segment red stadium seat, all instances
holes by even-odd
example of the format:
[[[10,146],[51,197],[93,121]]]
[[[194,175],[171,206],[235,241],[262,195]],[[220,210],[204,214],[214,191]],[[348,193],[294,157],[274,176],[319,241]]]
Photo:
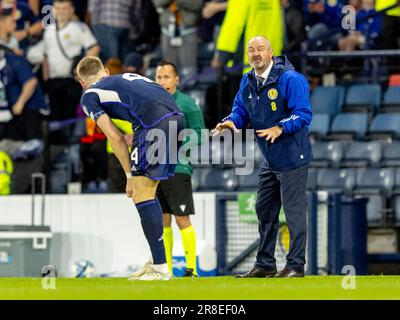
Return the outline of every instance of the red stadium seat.
[[[400,86],[400,74],[394,74],[389,77],[389,86]]]

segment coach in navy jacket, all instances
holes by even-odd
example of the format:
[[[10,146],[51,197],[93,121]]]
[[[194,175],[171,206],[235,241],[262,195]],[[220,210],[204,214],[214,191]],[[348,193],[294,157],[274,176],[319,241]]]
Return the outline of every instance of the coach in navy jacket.
[[[248,44],[249,63],[254,68],[243,76],[239,91],[236,96],[231,114],[215,127],[216,134],[225,129],[236,131],[249,125],[256,131],[258,144],[263,156],[263,160],[258,177],[258,188],[256,210],[259,221],[260,244],[255,265],[252,270],[237,277],[304,277],[305,251],[307,234],[306,215],[307,202],[306,197],[306,189],[308,169],[308,164],[312,157],[311,145],[309,140],[308,127],[311,123],[312,115],[309,98],[309,87],[306,78],[295,70],[286,57],[274,57],[269,42],[266,38],[258,36],[251,39]],[[282,204],[284,209],[289,229],[291,242],[285,268],[277,273],[274,254],[279,224],[279,214]]]

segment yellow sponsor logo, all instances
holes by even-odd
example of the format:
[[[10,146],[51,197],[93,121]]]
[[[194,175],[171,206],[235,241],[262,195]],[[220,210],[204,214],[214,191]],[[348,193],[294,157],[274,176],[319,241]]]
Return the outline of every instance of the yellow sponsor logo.
[[[273,102],[272,101],[271,106],[272,111],[276,111],[277,109],[276,104],[277,103]]]

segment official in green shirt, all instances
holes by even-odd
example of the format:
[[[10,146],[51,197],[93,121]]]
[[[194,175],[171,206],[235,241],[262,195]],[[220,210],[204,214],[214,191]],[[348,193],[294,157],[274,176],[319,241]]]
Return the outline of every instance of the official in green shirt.
[[[175,215],[175,220],[180,230],[186,261],[186,269],[185,276],[190,277],[197,276],[196,257],[196,235],[189,216],[195,213],[194,208],[191,180],[191,176],[193,171],[191,164],[186,164],[178,163],[175,169],[175,175],[167,180],[160,181],[157,191],[157,196],[163,212],[164,240],[167,262],[172,275],[172,259],[173,235],[171,225],[172,215]],[[156,78],[156,82],[159,84],[173,96],[176,103],[181,109],[184,114],[186,123],[186,128],[193,129],[193,135],[197,136],[187,142],[194,141],[202,142],[202,132],[201,130],[205,128],[203,115],[199,107],[192,98],[178,90],[179,80],[179,75],[176,67],[173,63],[166,61],[162,61],[157,65]]]

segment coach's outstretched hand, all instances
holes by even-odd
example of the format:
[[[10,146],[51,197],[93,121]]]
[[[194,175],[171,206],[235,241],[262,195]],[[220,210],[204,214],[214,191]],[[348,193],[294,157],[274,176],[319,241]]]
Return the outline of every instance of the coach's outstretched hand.
[[[239,130],[238,130],[233,122],[234,121],[226,121],[222,123],[218,123],[216,127],[211,131],[211,135],[214,136],[218,135],[218,134],[224,130],[229,129],[236,133],[239,133]]]
[[[272,143],[282,134],[282,130],[279,126],[275,126],[267,129],[257,130],[256,131],[258,137],[266,137],[266,141],[270,141]]]

